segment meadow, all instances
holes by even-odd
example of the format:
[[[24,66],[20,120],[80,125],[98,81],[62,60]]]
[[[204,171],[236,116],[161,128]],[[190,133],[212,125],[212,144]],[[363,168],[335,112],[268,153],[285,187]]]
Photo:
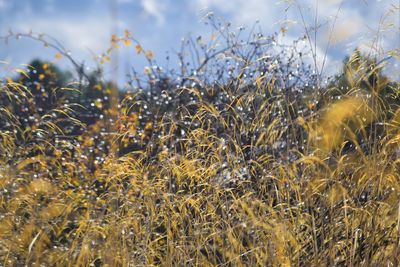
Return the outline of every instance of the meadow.
[[[312,66],[313,53],[304,44],[307,36],[288,44],[279,43],[276,36],[265,36],[256,30],[241,40],[241,30],[234,31],[226,24],[215,23],[216,35],[206,41],[200,37],[186,39],[178,56],[179,64],[174,70],[157,67],[154,54],[145,48],[126,31],[122,36],[112,35],[110,49],[98,59],[99,70],[89,74],[55,42],[43,35],[26,34],[17,36],[41,42],[55,51],[55,58],[72,61],[76,73],[63,72],[51,62],[35,61],[0,80],[0,266],[370,266],[396,266],[400,264],[400,156],[400,83],[384,75],[385,64],[357,49],[345,59],[340,74],[324,79]],[[110,59],[112,51],[120,46],[130,47],[148,60],[149,66],[132,74],[127,90],[119,90],[115,84],[104,79],[101,69]]]

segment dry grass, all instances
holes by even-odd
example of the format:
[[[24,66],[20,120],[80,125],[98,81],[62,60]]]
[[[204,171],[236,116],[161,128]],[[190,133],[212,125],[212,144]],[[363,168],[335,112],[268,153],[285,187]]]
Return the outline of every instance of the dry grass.
[[[351,89],[339,100],[329,99],[324,106],[316,108],[289,99],[282,90],[275,91],[274,80],[254,77],[256,87],[241,91],[233,84],[217,89],[230,100],[218,105],[209,100],[215,88],[177,87],[178,94],[190,96],[194,101],[177,106],[173,114],[167,113],[153,120],[138,122],[145,110],[133,107],[143,105],[140,95],[129,96],[122,101],[115,125],[118,130],[114,135],[101,135],[101,129],[106,127],[104,119],[89,127],[82,134],[71,139],[56,139],[65,133],[66,125],[76,125],[80,122],[73,119],[73,110],[62,104],[38,118],[32,126],[23,125],[13,113],[25,103],[31,103],[33,97],[22,82],[2,81],[0,93],[16,105],[1,105],[1,120],[8,123],[0,133],[0,266],[215,266],[398,266],[400,258],[399,243],[400,238],[399,111],[396,105],[387,105],[378,93],[384,85],[376,82],[371,88],[363,86],[365,78],[346,72]],[[98,144],[128,147],[135,136],[142,149],[119,156],[107,152]],[[298,117],[298,111],[304,108],[313,111],[306,117]],[[392,91],[399,93],[399,83],[392,83]]]

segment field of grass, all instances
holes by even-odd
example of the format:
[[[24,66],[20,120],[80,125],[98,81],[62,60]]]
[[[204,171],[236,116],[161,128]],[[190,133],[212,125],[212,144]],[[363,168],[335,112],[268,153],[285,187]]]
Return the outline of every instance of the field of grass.
[[[277,46],[274,40],[256,34],[254,40],[245,44],[231,43],[221,51],[206,50],[205,59],[195,67],[181,67],[180,71],[167,73],[155,68],[145,68],[143,79],[132,79],[131,90],[120,92],[114,105],[110,101],[115,94],[115,86],[93,76],[80,74],[81,82],[62,81],[59,71],[52,64],[39,61],[0,81],[0,266],[325,266],[396,266],[400,264],[400,112],[399,105],[400,83],[383,76],[383,66],[357,51],[344,63],[343,73],[321,84],[303,59],[308,56],[294,46]],[[137,44],[135,49],[152,63],[153,55]],[[127,33],[121,39],[127,46],[133,43]]]

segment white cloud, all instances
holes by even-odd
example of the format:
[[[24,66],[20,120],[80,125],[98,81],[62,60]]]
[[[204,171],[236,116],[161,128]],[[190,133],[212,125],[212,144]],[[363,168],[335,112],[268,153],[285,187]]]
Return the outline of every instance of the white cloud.
[[[27,17],[24,21],[20,21],[13,25],[14,32],[28,32],[31,30],[37,33],[45,33],[55,38],[62,43],[65,47],[73,52],[78,54],[87,53],[87,48],[96,53],[100,53],[106,50],[109,45],[109,43],[111,32],[111,22],[106,18],[100,19],[94,16],[90,16],[82,19],[72,19],[55,17],[53,18],[45,17],[47,18],[41,18]]]
[[[298,10],[294,7],[285,12],[287,6],[282,3],[277,3],[277,1],[251,0],[233,0],[229,1],[219,0],[197,0],[197,8],[206,8],[212,11],[218,11],[228,15],[228,19],[231,18],[233,23],[246,26],[251,26],[257,20],[259,20],[262,27],[269,32],[280,31],[280,24],[284,23],[288,28],[294,27],[295,31],[280,37],[279,42],[283,44],[291,44],[301,35],[302,27],[302,23],[296,23],[299,19],[297,15]],[[325,46],[321,43],[317,42],[316,52],[317,64],[319,68],[324,64],[327,73],[332,73],[332,69],[328,69],[327,66],[333,66],[333,60],[328,53],[325,57]],[[301,46],[306,47],[310,46],[308,42],[300,43]],[[309,63],[313,64],[311,57]],[[331,5],[336,4],[332,1]]]
[[[398,12],[392,12],[390,17],[383,16],[389,11],[390,7],[398,6],[398,0],[379,0],[381,1],[369,0],[362,1],[356,0],[298,0],[294,1],[295,4],[285,11],[285,3],[289,1],[263,0],[233,0],[229,1],[221,0],[194,0],[194,7],[198,10],[206,8],[211,11],[224,16],[233,23],[250,26],[257,20],[261,21],[261,26],[266,30],[271,32],[278,31],[282,22],[287,20],[299,22],[290,26],[288,34],[294,36],[300,36],[305,30],[300,13],[299,8],[300,8],[312,41],[314,42],[314,22],[316,11],[318,18],[317,39],[317,58],[320,65],[325,53],[331,29],[334,23],[334,28],[332,32],[332,42],[327,57],[325,65],[331,67],[334,61],[340,63],[342,57],[367,41],[375,39],[377,29],[380,28],[380,45],[383,47],[393,47],[393,43],[400,41],[398,27]],[[386,18],[386,25],[397,24],[397,29],[393,29],[384,31],[382,26],[378,26],[382,17]],[[332,49],[336,49],[334,53]],[[278,2],[282,4],[275,4]],[[338,14],[337,18],[334,17]]]
[[[157,23],[161,25],[164,24],[165,20],[164,14],[165,12],[165,6],[157,0],[141,0],[141,5],[145,15],[153,17],[157,20]]]
[[[360,14],[360,13],[355,10],[349,9],[345,9],[340,12],[339,16],[336,20],[336,22],[334,18],[330,18],[328,26],[321,37],[323,42],[326,43],[330,40],[328,39],[331,38],[331,43],[336,44],[343,43],[347,41],[351,38],[361,35],[365,29],[365,23],[364,19]],[[334,27],[332,30],[332,25]]]
[[[218,11],[224,15],[228,15],[228,19],[232,20],[233,23],[240,25],[252,25],[257,20],[261,21],[263,25],[270,26],[282,17],[282,14],[278,12],[282,7],[281,5],[277,5],[274,1],[254,0],[232,0],[228,1],[222,0],[196,0],[194,6],[195,9],[200,10],[208,9],[212,11]]]

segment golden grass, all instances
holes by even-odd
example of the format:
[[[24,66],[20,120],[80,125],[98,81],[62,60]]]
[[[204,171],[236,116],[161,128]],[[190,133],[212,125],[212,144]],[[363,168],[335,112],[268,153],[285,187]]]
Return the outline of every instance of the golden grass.
[[[120,156],[106,154],[103,163],[93,162],[101,153],[93,136],[99,135],[106,121],[101,120],[73,140],[64,140],[54,144],[51,133],[63,133],[62,125],[42,117],[34,128],[22,128],[9,106],[3,106],[1,118],[8,121],[16,131],[1,131],[0,139],[0,265],[5,266],[215,266],[395,266],[399,264],[400,210],[399,111],[387,110],[385,114],[394,114],[390,119],[384,118],[385,131],[382,137],[372,136],[366,127],[383,118],[381,107],[363,93],[352,93],[337,101],[333,100],[317,112],[317,119],[291,118],[287,110],[294,107],[277,101],[285,96],[276,95],[266,98],[265,92],[272,92],[269,84],[257,82],[257,89],[237,95],[234,88],[225,88],[226,93],[233,96],[232,101],[221,109],[203,99],[201,89],[192,88],[188,91],[197,97],[195,113],[183,106],[178,107],[175,117],[164,116],[156,121],[148,121],[142,129],[138,121],[139,114],[125,108],[137,104],[136,99],[125,99],[117,117],[118,134],[101,137],[108,144],[129,145],[129,136],[140,136],[144,149]],[[8,81],[2,85],[1,93],[9,96],[18,95],[18,101],[32,97],[23,84]],[[298,144],[288,148],[279,148],[283,141],[289,142],[298,140]],[[189,122],[182,137],[176,138],[184,120]],[[360,143],[370,140],[373,148],[365,152]],[[248,119],[239,110],[251,110],[253,117]],[[355,149],[345,149],[346,143],[354,142]],[[297,122],[307,129],[303,137]],[[354,89],[361,83],[352,78]],[[69,114],[67,110],[59,110],[58,114]],[[222,137],[217,128],[228,134]],[[35,139],[37,132],[44,138]],[[147,136],[146,132],[153,131],[153,135]]]

